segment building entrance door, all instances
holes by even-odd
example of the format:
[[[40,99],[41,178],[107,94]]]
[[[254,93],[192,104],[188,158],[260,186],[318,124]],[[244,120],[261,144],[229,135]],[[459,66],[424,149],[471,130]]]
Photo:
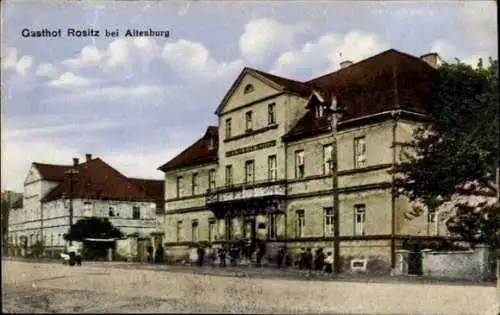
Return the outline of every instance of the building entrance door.
[[[254,240],[256,237],[256,222],[255,218],[250,218],[252,219],[247,219],[245,220],[244,231],[244,235],[245,239]]]

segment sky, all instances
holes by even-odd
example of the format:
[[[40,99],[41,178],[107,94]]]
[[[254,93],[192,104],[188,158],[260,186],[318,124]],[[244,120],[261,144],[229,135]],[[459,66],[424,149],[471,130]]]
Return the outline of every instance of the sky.
[[[217,124],[216,109],[232,84],[245,66],[251,67],[297,80],[307,80],[337,70],[341,61],[346,59],[356,62],[391,48],[416,56],[436,51],[446,61],[453,62],[456,57],[475,66],[479,57],[498,56],[496,1],[452,1],[448,2],[394,1],[385,2],[341,1],[248,2],[188,1],[183,2],[165,1],[52,1],[48,2],[2,1],[1,58],[2,118],[1,169],[1,188],[23,192],[23,183],[32,162],[70,165],[74,156],[83,160],[86,152],[100,158],[127,176],[162,179],[164,174],[157,169],[201,137],[208,126]],[[133,28],[142,30],[169,31],[169,37],[124,37],[126,31]],[[31,31],[61,29],[61,37],[22,37],[23,28]],[[67,30],[99,30],[99,37],[67,37]],[[119,37],[105,37],[105,29],[111,31],[118,30]]]

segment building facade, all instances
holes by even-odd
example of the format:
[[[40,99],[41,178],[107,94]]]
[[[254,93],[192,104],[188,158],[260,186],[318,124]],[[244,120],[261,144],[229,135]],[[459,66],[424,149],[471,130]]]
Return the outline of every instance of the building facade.
[[[245,68],[233,84],[217,109],[218,126],[209,127],[203,137],[160,168],[165,174],[165,239],[172,255],[183,255],[187,248],[203,240],[215,244],[239,240],[265,239],[269,244],[285,245],[292,251],[305,247],[322,248],[332,251],[334,220],[333,212],[332,139],[331,115],[327,109],[334,101],[344,109],[337,130],[337,164],[339,207],[340,254],[346,262],[357,257],[389,266],[395,264],[395,252],[407,237],[432,235],[435,224],[430,224],[427,216],[411,216],[409,201],[392,193],[394,178],[391,171],[411,149],[408,145],[416,128],[426,120],[426,105],[436,77],[439,58],[435,53],[417,58],[392,49],[357,63],[344,63],[340,70],[306,82],[300,82],[272,75],[255,69]]]
[[[162,235],[157,233],[160,224],[157,220],[157,212],[162,218],[163,206],[163,181],[129,178],[121,174],[99,158],[94,158],[88,153],[85,160],[82,164],[75,157],[73,165],[56,165],[33,163],[25,180],[22,207],[12,210],[9,222],[9,241],[15,255],[24,255],[38,242],[43,241],[43,247],[47,254],[55,253],[63,251],[67,245],[63,235],[69,231],[70,222],[75,223],[82,218],[93,217],[106,218],[128,238],[117,243],[117,252],[124,256],[137,256],[137,242],[140,238],[150,240]],[[72,206],[72,214],[70,210],[70,202]]]

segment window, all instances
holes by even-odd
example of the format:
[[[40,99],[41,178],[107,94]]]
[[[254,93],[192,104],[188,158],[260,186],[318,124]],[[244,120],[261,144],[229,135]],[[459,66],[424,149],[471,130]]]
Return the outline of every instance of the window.
[[[133,219],[140,219],[140,208],[138,207],[133,207]]]
[[[177,198],[179,198],[183,196],[183,189],[184,191],[183,182],[183,178],[184,177],[181,176],[177,177],[176,187],[177,191]]]
[[[275,110],[275,103],[272,103],[268,105],[268,125],[271,125],[276,123]]]
[[[84,216],[87,217],[91,217],[92,215],[92,203],[90,202],[84,202]]]
[[[51,234],[51,238],[50,245],[53,246],[54,246],[54,234]]]
[[[355,234],[358,235],[364,235],[365,233],[364,229],[365,217],[365,212],[366,208],[364,204],[358,204],[356,205],[355,206]]]
[[[302,150],[300,150],[295,152],[295,177],[298,178],[303,178],[304,176],[304,151]]]
[[[233,182],[232,173],[232,165],[227,165],[225,171],[225,185],[227,186],[231,186]]]
[[[213,169],[209,170],[208,178],[209,184],[208,186],[210,190],[211,190],[215,189],[216,185],[215,176],[215,171],[216,170]]]
[[[277,159],[276,155],[272,155],[268,157],[268,180],[271,181],[277,180]]]
[[[250,93],[254,91],[254,89],[253,85],[249,84],[245,86],[244,90],[244,94],[246,94]]]
[[[296,220],[297,218],[296,225],[296,236],[299,237],[304,237],[305,223],[305,215],[304,210],[297,210],[296,213]]]
[[[182,221],[178,221],[177,223],[176,230],[176,241],[179,242],[182,240],[183,233],[182,228]]]
[[[191,237],[192,242],[197,242],[199,239],[198,221],[197,220],[193,220],[192,223],[192,239]]]
[[[323,146],[323,173],[324,175],[328,175],[331,174],[332,170],[332,145],[327,145]]]
[[[319,118],[323,116],[323,106],[319,105],[315,107],[317,108],[316,109],[315,113],[317,118]]]
[[[211,136],[210,136],[208,140],[208,148],[209,150],[213,150],[215,147],[216,141],[215,143],[215,138]]]
[[[196,195],[198,192],[198,175],[199,174],[195,173],[193,174],[192,175],[192,195]]]
[[[109,209],[108,213],[109,217],[114,217],[115,215],[114,211],[114,207],[109,207]]]
[[[217,233],[217,228],[215,219],[209,219],[209,227],[208,231],[209,235],[208,236],[208,240],[211,242],[215,240]]]
[[[252,160],[245,162],[245,183],[248,184],[253,184],[255,179],[255,168],[254,161]]]
[[[278,238],[277,237],[277,215],[275,214],[271,214],[269,217],[269,238],[274,239]]]
[[[246,112],[245,117],[245,122],[246,130],[247,132],[252,130],[253,129],[252,120],[252,111],[248,111],[250,112]]]
[[[325,208],[324,209],[324,235],[327,236],[333,236],[334,224],[333,208],[329,207]]]
[[[231,118],[229,118],[225,120],[225,137],[226,139],[231,137]]]
[[[363,136],[364,137],[359,137],[354,139],[354,150],[355,168],[361,168],[366,166],[366,146],[365,137]]]
[[[428,222],[431,223],[435,223],[436,221],[436,211],[434,208],[433,210],[429,209],[428,216]]]

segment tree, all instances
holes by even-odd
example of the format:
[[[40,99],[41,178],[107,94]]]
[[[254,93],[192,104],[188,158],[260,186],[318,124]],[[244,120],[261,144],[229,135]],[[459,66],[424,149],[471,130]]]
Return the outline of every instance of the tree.
[[[118,228],[114,227],[110,221],[106,218],[91,217],[87,218],[81,219],[71,226],[67,234],[64,235],[65,240],[70,241],[78,241],[82,242],[87,238],[94,238],[103,239],[116,238],[118,239],[123,238],[123,234]]]
[[[10,206],[7,200],[4,200],[2,197],[1,202],[1,227],[2,241],[4,254],[6,252],[8,244],[7,238],[8,236],[8,225],[10,210]]]
[[[476,69],[459,61],[453,64],[444,64],[439,70],[439,79],[432,94],[428,114],[431,121],[416,130],[411,145],[415,150],[410,154],[406,154],[406,162],[396,167],[397,179],[395,184],[396,194],[406,196],[412,201],[422,205],[432,213],[444,204],[454,200],[457,195],[494,195],[496,191],[495,183],[495,175],[498,164],[498,143],[499,139],[498,108],[498,61],[489,58],[489,68],[484,68],[482,59]],[[454,216],[447,223],[449,231],[471,241],[485,241],[494,246],[498,246],[498,224],[500,214],[498,204],[484,203],[472,205],[462,201],[456,203]],[[425,212],[418,209],[413,214],[420,215]]]

